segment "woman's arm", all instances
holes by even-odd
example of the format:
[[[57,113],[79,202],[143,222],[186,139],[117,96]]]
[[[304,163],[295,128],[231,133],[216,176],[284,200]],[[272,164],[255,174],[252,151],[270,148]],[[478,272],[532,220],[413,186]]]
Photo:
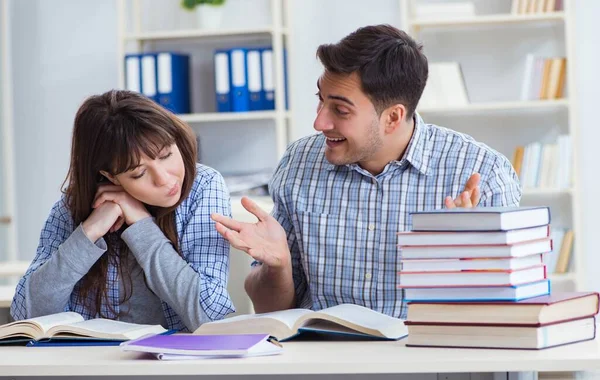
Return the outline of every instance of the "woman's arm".
[[[210,217],[211,213],[231,214],[228,191],[225,186],[222,176],[213,170],[200,168],[202,179],[196,181],[188,200],[190,204],[188,215],[182,215],[189,220],[179,222],[183,224],[183,228],[180,232],[180,245],[184,258],[179,255],[151,217],[143,219],[133,224],[123,232],[122,237],[143,269],[150,289],[163,301],[173,308],[191,332],[205,322],[221,319],[234,310],[227,288],[229,261],[229,243],[216,232]]]
[[[31,318],[65,311],[69,310],[69,300],[74,287],[106,250],[106,245],[103,239],[99,239],[95,245],[87,238],[81,226],[73,231],[72,220],[62,198],[54,205],[42,230],[36,255],[28,270],[18,283],[11,307],[11,315],[16,320]]]

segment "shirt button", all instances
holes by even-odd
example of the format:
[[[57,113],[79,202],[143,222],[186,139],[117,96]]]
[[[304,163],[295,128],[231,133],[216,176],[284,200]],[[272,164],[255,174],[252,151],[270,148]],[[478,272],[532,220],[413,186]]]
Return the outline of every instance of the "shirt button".
[[[366,280],[370,280],[372,278],[372,274],[370,273],[366,273],[365,278]]]
[[[375,226],[374,224],[370,224],[368,227],[369,230],[371,231],[375,230]]]

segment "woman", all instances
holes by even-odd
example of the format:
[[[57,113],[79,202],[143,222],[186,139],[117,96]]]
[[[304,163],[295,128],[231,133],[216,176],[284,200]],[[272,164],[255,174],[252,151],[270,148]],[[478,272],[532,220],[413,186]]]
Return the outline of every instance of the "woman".
[[[211,213],[230,213],[229,195],[221,175],[213,169],[196,163],[196,140],[190,127],[151,100],[133,92],[113,90],[87,99],[77,112],[74,124],[70,167],[63,196],[53,207],[42,231],[36,257],[19,283],[11,307],[11,315],[17,320],[66,311],[76,311],[87,319],[100,317],[145,324],[160,324],[169,329],[192,331],[205,322],[220,319],[234,310],[227,290],[229,244],[216,231],[210,219]]]

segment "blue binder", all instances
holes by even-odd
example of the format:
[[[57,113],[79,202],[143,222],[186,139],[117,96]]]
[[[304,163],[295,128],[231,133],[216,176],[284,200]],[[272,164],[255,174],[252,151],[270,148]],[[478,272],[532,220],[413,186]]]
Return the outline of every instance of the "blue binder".
[[[125,89],[131,91],[141,93],[141,84],[142,80],[141,75],[141,54],[129,54],[125,56],[125,63],[124,61],[125,69]]]
[[[230,88],[231,84],[230,67],[230,61],[229,52],[226,50],[217,50],[214,55],[215,84],[216,104],[217,112],[231,112],[232,109],[231,104],[231,92]]]
[[[248,87],[249,95],[249,107],[250,111],[255,111],[264,109],[264,101],[263,97],[264,95],[262,83],[262,76],[261,53],[260,49],[248,49],[247,56]]]
[[[249,111],[249,100],[247,62],[246,57],[247,49],[241,48],[235,48],[230,51],[231,73],[232,108],[230,109],[234,112],[244,112]]]
[[[189,62],[189,56],[184,54],[179,54],[167,52],[159,52],[156,58],[157,84],[158,103],[172,112],[178,114],[185,114],[190,113],[190,85]]]
[[[269,47],[261,49],[262,76],[263,82],[263,110],[275,110],[275,83],[274,79],[275,75],[273,53],[272,48]]]
[[[146,96],[158,103],[157,83],[157,79],[156,60],[157,55],[154,53],[146,53],[140,55],[141,63],[141,92]]]

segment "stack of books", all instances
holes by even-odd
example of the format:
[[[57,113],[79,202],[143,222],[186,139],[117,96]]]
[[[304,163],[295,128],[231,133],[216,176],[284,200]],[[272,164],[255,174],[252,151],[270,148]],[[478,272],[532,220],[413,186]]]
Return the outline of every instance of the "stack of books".
[[[550,236],[550,210],[546,207],[517,208],[483,208],[442,210],[412,214],[412,231],[399,233],[399,244],[402,255],[402,268],[400,272],[400,287],[405,289],[405,299],[409,301],[407,326],[409,330],[408,346],[540,349],[595,338],[595,315],[598,311],[598,293],[558,293],[550,295],[550,284],[546,276],[544,256],[553,250]]]

